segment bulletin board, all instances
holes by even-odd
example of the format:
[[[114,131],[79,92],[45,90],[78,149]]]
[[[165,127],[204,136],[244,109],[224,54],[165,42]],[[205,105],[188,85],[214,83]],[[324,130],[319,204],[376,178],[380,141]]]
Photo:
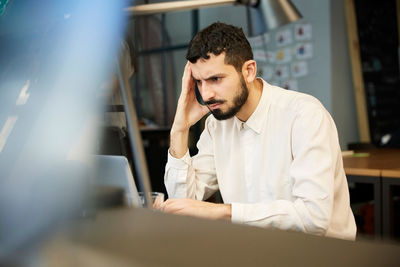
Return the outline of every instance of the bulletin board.
[[[285,89],[299,91],[298,84],[299,80],[303,79],[309,75],[309,63],[313,56],[313,42],[312,25],[306,21],[301,21],[278,29],[278,30],[266,33],[265,34],[248,38],[253,50],[254,58],[258,64],[258,71],[257,75],[268,81],[270,84],[279,86]]]

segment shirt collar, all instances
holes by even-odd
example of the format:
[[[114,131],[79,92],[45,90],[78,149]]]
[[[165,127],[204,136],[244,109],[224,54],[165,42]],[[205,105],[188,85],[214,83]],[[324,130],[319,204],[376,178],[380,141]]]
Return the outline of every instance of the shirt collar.
[[[243,128],[249,128],[251,129],[258,134],[260,134],[266,121],[266,117],[265,115],[267,112],[269,108],[269,104],[268,97],[270,86],[267,82],[262,79],[260,79],[263,83],[263,85],[262,94],[259,102],[255,110],[251,115],[247,121],[245,122],[240,121],[236,116],[234,118],[235,124],[237,128],[240,132]]]

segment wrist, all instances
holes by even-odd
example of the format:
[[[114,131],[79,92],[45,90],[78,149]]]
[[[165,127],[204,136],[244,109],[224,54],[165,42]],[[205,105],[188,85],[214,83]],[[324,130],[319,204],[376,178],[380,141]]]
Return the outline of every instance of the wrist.
[[[188,135],[189,131],[189,128],[179,128],[172,126],[171,130],[170,131],[170,136],[175,135],[179,136]]]
[[[219,209],[218,215],[219,213],[219,218],[223,220],[231,221],[231,205],[229,204],[217,204]]]
[[[183,131],[178,131],[171,129],[170,136],[170,146],[169,151],[171,155],[175,158],[182,158],[186,153],[188,149],[188,142],[189,130]]]

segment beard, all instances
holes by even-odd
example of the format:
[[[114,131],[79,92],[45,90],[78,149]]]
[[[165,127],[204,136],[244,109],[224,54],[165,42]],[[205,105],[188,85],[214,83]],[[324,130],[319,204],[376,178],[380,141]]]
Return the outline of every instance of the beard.
[[[224,112],[220,109],[216,109],[212,110],[210,108],[210,111],[217,120],[224,120],[229,119],[236,115],[244,104],[246,103],[248,96],[249,93],[248,88],[244,80],[243,75],[241,75],[240,82],[240,90],[239,94],[236,95],[233,100],[233,106],[228,108],[228,110]],[[217,103],[223,103],[227,101],[225,100],[216,100],[212,99],[212,100],[206,102],[207,105],[209,105]]]

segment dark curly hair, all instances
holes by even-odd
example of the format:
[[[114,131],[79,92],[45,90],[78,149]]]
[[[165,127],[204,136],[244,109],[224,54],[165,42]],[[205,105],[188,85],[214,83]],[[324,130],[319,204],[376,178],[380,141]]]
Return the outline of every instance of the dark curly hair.
[[[193,63],[197,62],[198,58],[209,59],[209,52],[217,56],[223,52],[225,52],[225,63],[234,66],[237,71],[240,72],[244,62],[253,59],[253,55],[251,47],[241,28],[219,22],[216,22],[205,28],[196,34],[189,44],[189,48],[186,55],[186,59]]]

